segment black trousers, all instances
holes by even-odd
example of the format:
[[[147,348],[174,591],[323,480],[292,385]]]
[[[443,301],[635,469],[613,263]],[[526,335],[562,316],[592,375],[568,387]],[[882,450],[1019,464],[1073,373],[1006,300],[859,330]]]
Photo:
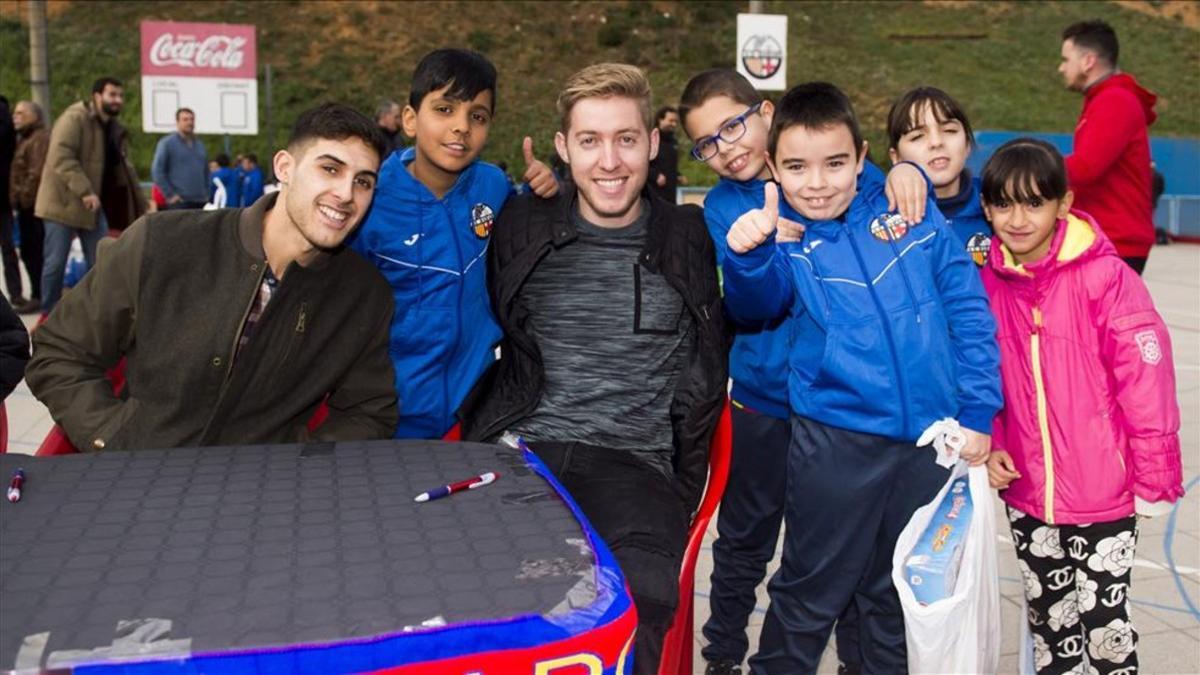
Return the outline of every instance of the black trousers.
[[[1130,620],[1128,595],[1137,536],[1136,515],[1115,521],[1088,525],[1050,525],[1010,507],[1008,513],[1019,565],[1024,581],[1030,630],[1034,638],[1034,664],[1038,673],[1094,672],[1103,675],[1118,672],[1129,675],[1137,672],[1138,664],[1136,649],[1138,635]],[[1090,669],[1080,667],[1086,655]]]
[[[19,253],[30,279],[31,290],[30,298],[41,298],[41,280],[43,264],[44,226],[42,219],[37,217],[32,209],[18,209],[17,216],[20,238]]]
[[[745,629],[756,604],[756,589],[774,555],[783,518],[786,489],[786,462],[791,433],[789,421],[743,408],[735,404],[731,409],[732,425],[732,452],[728,482],[721,502],[717,520],[718,537],[713,544],[713,571],[711,576],[710,617],[701,630],[709,643],[701,651],[707,661],[725,660],[742,663],[749,647]]]
[[[949,471],[935,464],[935,452],[914,444],[832,427],[794,415],[791,421],[792,435],[787,461],[786,533],[781,566],[768,585],[771,603],[762,632],[758,653],[750,661],[751,672],[796,675],[815,673],[833,625],[852,602],[858,613],[858,639],[863,673],[907,673],[904,624],[899,599],[891,580],[891,560],[897,537],[916,509],[930,501],[948,478]]]
[[[690,518],[670,479],[624,451],[572,442],[540,442],[529,445],[569,492],[591,524],[613,553],[628,582],[638,614],[638,626],[634,652],[635,673],[651,675],[657,673],[665,635],[671,624],[678,602],[678,579]]]
[[[1148,257],[1123,257],[1122,259],[1140,276],[1143,274],[1146,263],[1147,263]]]
[[[14,301],[22,295],[22,282],[20,272],[19,261],[13,237],[14,230],[12,212],[7,208],[0,208],[0,256],[3,262],[6,287],[10,300]]]
[[[791,437],[791,422],[735,404],[731,407],[732,430],[732,453],[728,482],[721,502],[717,520],[718,537],[713,544],[713,571],[711,576],[710,617],[701,630],[708,643],[702,650],[703,657],[709,662],[725,660],[741,664],[749,649],[746,627],[757,602],[756,592],[774,555],[783,519],[787,484],[787,455]],[[857,612],[852,602],[838,619],[835,637],[838,655],[844,672],[856,674],[860,665],[858,642]]]

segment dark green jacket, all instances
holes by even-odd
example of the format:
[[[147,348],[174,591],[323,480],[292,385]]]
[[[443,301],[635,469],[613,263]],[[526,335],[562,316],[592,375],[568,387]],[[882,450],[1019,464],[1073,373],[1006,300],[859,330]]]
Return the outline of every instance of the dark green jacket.
[[[143,217],[119,238],[102,244],[97,263],[78,287],[65,294],[48,320],[34,333],[34,356],[25,373],[31,390],[80,450],[156,448],[307,441],[306,422],[327,395],[331,415],[313,436],[326,441],[389,438],[396,424],[398,409],[387,343],[393,305],[391,290],[375,268],[348,249],[340,249],[304,267],[294,263],[286,270],[249,343],[234,360],[235,346],[265,270],[262,236],[264,217],[276,198],[272,194],[246,209],[164,212]],[[121,398],[114,396],[104,374],[125,355],[127,384]]]

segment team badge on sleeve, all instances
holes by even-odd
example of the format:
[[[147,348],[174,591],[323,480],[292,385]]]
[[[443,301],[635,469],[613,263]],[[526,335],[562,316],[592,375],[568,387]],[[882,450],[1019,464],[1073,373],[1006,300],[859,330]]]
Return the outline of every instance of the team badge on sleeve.
[[[990,249],[990,245],[991,241],[990,237],[983,233],[974,233],[968,240],[966,246],[966,250],[969,256],[977,266],[982,267],[986,263]]]
[[[471,227],[474,233],[478,238],[483,239],[489,236],[493,226],[495,218],[495,214],[491,207],[484,203],[478,203],[471,208]]]
[[[870,227],[870,231],[873,236],[881,241],[898,240],[904,237],[908,232],[909,226],[899,214],[883,214],[876,218],[872,223]]]
[[[1156,332],[1152,330],[1147,330],[1135,334],[1134,338],[1140,350],[1142,362],[1152,365],[1156,365],[1162,360],[1162,350]]]

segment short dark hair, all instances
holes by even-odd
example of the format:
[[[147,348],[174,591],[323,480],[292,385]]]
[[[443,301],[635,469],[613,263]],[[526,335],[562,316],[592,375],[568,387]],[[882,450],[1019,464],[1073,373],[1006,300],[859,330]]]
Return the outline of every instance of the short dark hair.
[[[934,87],[923,86],[911,90],[902,95],[893,105],[888,113],[887,124],[887,131],[889,139],[889,148],[895,149],[902,137],[923,123],[919,117],[928,106],[940,125],[954,120],[960,123],[968,141],[969,147],[974,148],[976,144],[972,128],[964,111],[957,101],[944,91]]]
[[[375,150],[381,162],[386,155],[387,143],[375,122],[351,107],[343,104],[330,102],[309,109],[301,113],[294,125],[287,143],[288,150],[295,152],[298,146],[311,140],[320,139],[344,140],[350,138],[358,138]],[[257,164],[257,158],[252,154],[247,153],[245,157]]]
[[[443,48],[431,52],[423,57],[414,71],[409,103],[414,110],[418,110],[423,99],[431,92],[448,87],[447,98],[459,101],[470,101],[484,91],[492,91],[492,111],[495,111],[497,74],[496,68],[486,57],[475,51],[452,48]]]
[[[677,113],[677,108],[670,106],[662,106],[656,111],[655,118],[655,122],[661,122],[668,114],[673,113]]]
[[[981,197],[986,204],[995,205],[1003,202],[1030,203],[1035,199],[1048,200],[1061,200],[1068,191],[1067,177],[1063,157],[1055,146],[1041,139],[1029,137],[1020,137],[1009,141],[996,150],[984,166],[981,178]]]
[[[94,81],[91,90],[93,94],[102,94],[107,86],[123,87],[122,82],[116,78],[108,76],[98,78]]]
[[[768,152],[774,157],[779,137],[783,131],[796,126],[814,130],[846,125],[852,135],[856,160],[862,152],[863,138],[858,121],[849,98],[835,85],[825,82],[810,82],[798,85],[787,91],[776,106],[767,142]]]
[[[1117,36],[1113,28],[1105,21],[1096,19],[1078,22],[1067,27],[1062,34],[1062,41],[1071,40],[1075,46],[1094,52],[1111,67],[1117,67],[1119,52],[1119,45]]]
[[[749,107],[762,102],[764,98],[745,77],[730,68],[717,68],[704,71],[691,78],[685,87],[678,106],[678,113],[682,123],[686,124],[686,117],[694,109],[701,106],[710,99],[719,96],[726,96]]]
[[[224,153],[219,153],[213,160],[221,167],[229,167],[231,162],[229,156]]]
[[[175,117],[176,121],[178,121],[181,115],[185,113],[191,113],[195,118],[195,112],[191,109],[186,107],[182,107],[176,110]]]
[[[257,155],[254,153],[247,153],[242,155],[241,159],[245,161],[247,160],[257,165],[258,161]]]

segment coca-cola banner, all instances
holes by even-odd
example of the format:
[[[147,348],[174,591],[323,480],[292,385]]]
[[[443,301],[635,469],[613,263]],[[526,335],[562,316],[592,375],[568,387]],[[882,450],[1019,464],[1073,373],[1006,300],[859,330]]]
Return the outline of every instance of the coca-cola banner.
[[[198,133],[257,135],[257,73],[255,29],[254,25],[146,21],[141,23],[141,43],[143,118],[143,130],[153,133],[168,133],[175,130],[175,112],[184,106],[196,112],[196,129]]]

